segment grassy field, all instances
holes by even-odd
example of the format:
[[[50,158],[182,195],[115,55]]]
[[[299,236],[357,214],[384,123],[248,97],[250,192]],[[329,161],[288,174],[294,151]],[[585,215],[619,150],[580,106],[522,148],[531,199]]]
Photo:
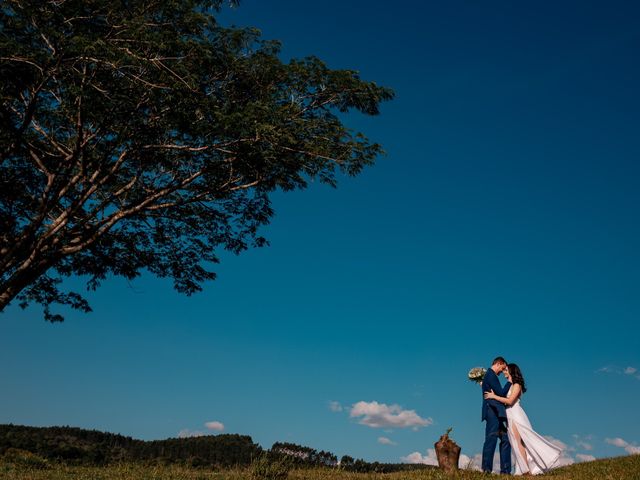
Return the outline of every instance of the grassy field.
[[[125,464],[106,467],[74,467],[52,464],[29,465],[0,460],[0,479],[6,480],[154,480],[251,480],[250,470],[236,470],[220,472],[214,472],[203,469],[187,468],[174,466],[164,467],[153,467],[130,464]],[[607,480],[640,479],[640,454],[573,465],[559,469],[538,478],[547,478],[557,480]],[[449,479],[481,480],[489,477],[478,472],[462,471],[453,475],[448,475],[437,469],[387,474],[358,474],[326,469],[296,470],[289,473],[288,480],[426,480]]]

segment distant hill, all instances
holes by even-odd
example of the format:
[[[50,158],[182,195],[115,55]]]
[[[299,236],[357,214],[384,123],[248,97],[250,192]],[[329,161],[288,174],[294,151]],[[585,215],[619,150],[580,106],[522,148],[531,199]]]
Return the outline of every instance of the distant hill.
[[[262,448],[248,436],[233,434],[224,434],[150,441],[139,440],[116,434],[65,426],[61,427],[33,427],[8,424],[0,426],[0,456],[10,448],[26,450],[48,459],[74,464],[93,465],[101,465],[124,461],[150,461],[167,464],[176,463],[193,466],[212,466],[225,467],[249,465],[254,458],[262,453]]]
[[[261,454],[266,453],[272,458],[285,457],[298,468],[327,467],[332,468],[340,465],[340,469],[355,472],[393,472],[434,468],[426,465],[368,462],[345,455],[339,462],[333,453],[294,444],[277,442],[267,451],[253,441],[250,436],[227,434],[149,441],[138,440],[122,435],[65,426],[59,427],[33,427],[8,424],[0,426],[0,458],[10,449],[29,452],[45,459],[72,465],[99,466],[125,462],[140,462],[166,465],[177,464],[185,466],[226,468],[247,466]]]

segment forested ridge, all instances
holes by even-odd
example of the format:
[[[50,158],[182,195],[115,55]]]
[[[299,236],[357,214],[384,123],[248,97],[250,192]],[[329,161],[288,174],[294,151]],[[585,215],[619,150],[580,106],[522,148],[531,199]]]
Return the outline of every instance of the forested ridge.
[[[100,465],[125,461],[150,461],[164,463],[181,463],[196,466],[213,466],[226,467],[250,464],[252,459],[262,453],[262,448],[252,440],[250,436],[234,434],[223,434],[149,441],[140,440],[117,434],[71,427],[34,427],[14,425],[0,425],[0,454],[4,454],[8,449],[13,448],[29,451],[47,459],[76,464]]]
[[[118,434],[67,426],[39,427],[5,424],[0,426],[0,458],[11,450],[26,451],[48,460],[67,464],[99,466],[123,462],[139,462],[168,465],[177,464],[195,467],[207,467],[224,468],[249,466],[254,459],[265,454],[272,458],[285,457],[298,468],[313,467],[327,467],[359,472],[388,472],[426,468],[431,468],[425,465],[395,464],[369,462],[346,455],[340,459],[333,453],[291,443],[275,442],[269,451],[264,449],[249,436],[236,434],[223,434],[149,441],[140,440]]]

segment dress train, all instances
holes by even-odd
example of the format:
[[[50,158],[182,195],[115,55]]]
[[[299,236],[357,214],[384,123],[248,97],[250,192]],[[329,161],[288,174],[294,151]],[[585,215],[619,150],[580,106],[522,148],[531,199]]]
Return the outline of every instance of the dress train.
[[[529,471],[535,475],[544,473],[556,466],[562,453],[562,449],[552,443],[541,435],[534,431],[526,413],[520,404],[520,398],[512,406],[507,408],[508,432],[509,439],[515,459],[515,475],[521,475]],[[522,455],[515,434],[514,427],[516,428],[525,447],[529,469]]]

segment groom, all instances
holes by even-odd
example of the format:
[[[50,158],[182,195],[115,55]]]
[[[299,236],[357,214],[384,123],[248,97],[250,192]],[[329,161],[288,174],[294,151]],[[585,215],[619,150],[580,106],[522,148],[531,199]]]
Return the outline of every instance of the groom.
[[[486,373],[482,382],[483,403],[482,408],[482,421],[486,421],[485,439],[482,457],[482,470],[491,474],[493,467],[493,458],[498,438],[500,438],[500,473],[505,474],[511,474],[511,447],[508,439],[506,410],[503,404],[495,400],[485,400],[483,394],[491,390],[499,396],[505,396],[511,384],[507,382],[503,389],[497,376],[506,370],[507,364],[503,357],[495,358],[491,367]]]

